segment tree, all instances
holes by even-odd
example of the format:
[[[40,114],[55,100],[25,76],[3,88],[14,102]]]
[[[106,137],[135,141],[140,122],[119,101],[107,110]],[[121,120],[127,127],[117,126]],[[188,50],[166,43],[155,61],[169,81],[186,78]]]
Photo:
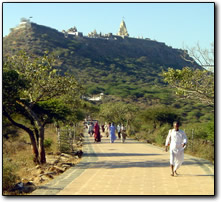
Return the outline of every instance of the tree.
[[[187,47],[185,48],[187,49],[181,57],[185,60],[192,63],[196,62],[202,67],[210,71],[214,71],[214,43],[211,43],[211,45],[210,49],[205,49],[201,48],[200,44],[198,43],[197,42],[196,46],[191,48]]]
[[[19,75],[15,70],[7,70],[3,64],[3,113],[4,117],[3,118],[5,117],[14,125],[22,129],[28,133],[30,138],[33,150],[34,156],[34,162],[38,162],[38,150],[35,136],[34,131],[22,124],[17,122],[13,117],[22,108],[19,108],[17,103],[15,101],[19,100],[24,90],[28,89],[29,85],[28,84],[28,80],[26,80]]]
[[[36,107],[41,105],[41,108],[47,104],[42,102],[49,102],[50,100],[59,98],[67,94],[71,95],[76,96],[80,93],[80,87],[74,78],[74,77],[69,75],[61,76],[58,71],[53,67],[54,59],[46,54],[40,57],[34,58],[29,57],[26,53],[20,52],[19,54],[10,57],[4,58],[3,67],[10,70],[15,70],[20,77],[29,82],[28,85],[29,85],[19,96],[15,97],[13,104],[17,105],[23,110],[21,110],[26,117],[29,117],[34,129],[34,130],[26,126],[22,125],[15,121],[8,111],[9,107],[4,107],[4,113],[7,118],[15,125],[23,129],[30,135],[35,154],[35,161],[38,162],[38,158],[40,163],[45,163],[46,161],[44,146],[44,127],[48,120],[48,114],[42,113],[37,113]],[[4,99],[9,100],[10,95],[4,86],[5,95]],[[36,147],[36,138],[33,137],[35,133],[39,138],[39,144],[37,149]],[[6,80],[3,76],[3,83]]]
[[[177,70],[170,68],[169,68],[167,72],[163,71],[163,76],[165,81],[169,83],[171,87],[176,88],[176,93],[184,98],[186,98],[200,101],[209,105],[214,105],[214,75],[213,73],[206,70],[198,70],[200,69],[193,70],[188,67],[186,67],[181,70]]]
[[[135,106],[130,104],[126,104],[122,102],[119,102],[115,103],[110,103],[102,104],[100,108],[100,117],[102,117],[105,121],[109,122],[120,123],[127,124],[125,125],[130,126],[134,119],[135,119],[137,110],[139,110]]]
[[[155,107],[151,107],[145,110],[141,115],[144,121],[153,123],[152,124],[155,129],[158,123],[161,126],[166,123],[172,125],[174,120],[180,120],[179,114],[175,112],[173,108],[165,108],[165,106],[153,106]]]

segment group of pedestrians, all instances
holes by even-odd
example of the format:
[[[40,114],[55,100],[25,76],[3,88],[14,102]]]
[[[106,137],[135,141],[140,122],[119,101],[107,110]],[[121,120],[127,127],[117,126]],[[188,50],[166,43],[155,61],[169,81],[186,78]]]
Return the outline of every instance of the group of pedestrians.
[[[101,129],[105,136],[110,138],[110,143],[115,143],[113,142],[117,139],[116,132],[117,134],[119,139],[121,139],[121,142],[124,143],[126,139],[127,134],[126,133],[126,127],[122,124],[118,124],[116,128],[114,124],[115,123],[109,123],[105,122],[105,124],[100,127],[97,120],[94,126],[93,122],[91,122],[88,126],[88,133],[91,137],[94,136],[94,142],[101,142],[101,138],[102,136],[100,131]]]
[[[106,137],[109,137],[110,135],[110,143],[115,143],[113,142],[117,139],[116,132],[118,136],[118,139],[121,139],[121,142],[124,143],[126,139],[127,134],[126,133],[126,127],[122,124],[118,124],[116,128],[114,124],[115,123],[108,123],[110,124],[105,123],[104,127],[105,131],[104,130]]]
[[[177,171],[178,169],[182,164],[184,160],[184,150],[186,146],[187,142],[187,137],[184,131],[179,129],[180,123],[176,120],[173,124],[173,129],[169,130],[168,137],[167,135],[165,146],[165,151],[168,151],[168,147],[170,146],[170,158],[171,176],[178,175]],[[117,139],[116,132],[117,134],[119,139],[124,143],[127,135],[126,134],[126,129],[124,125],[123,124],[119,124],[115,127],[114,123],[108,123],[110,124],[105,123],[105,124],[101,126],[102,130],[102,132],[107,136],[105,137],[110,137],[110,143],[115,143],[113,142]],[[88,134],[90,134],[90,136],[94,135],[94,142],[101,142],[101,138],[100,127],[97,121],[94,127],[93,124],[94,123],[90,123],[88,127]]]

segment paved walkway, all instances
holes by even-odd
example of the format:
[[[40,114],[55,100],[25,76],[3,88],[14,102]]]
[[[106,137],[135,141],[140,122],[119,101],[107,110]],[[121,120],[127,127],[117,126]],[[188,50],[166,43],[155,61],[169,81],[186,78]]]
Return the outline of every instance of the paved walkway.
[[[158,147],[128,139],[123,144],[117,139],[114,144],[109,143],[109,138],[103,137],[101,143],[93,143],[93,138],[86,135],[83,149],[84,155],[82,161],[77,165],[69,169],[64,173],[38,189],[31,194],[34,195],[214,195],[214,167],[208,161],[187,155],[185,155],[185,161],[178,171],[179,175],[175,177],[170,176],[169,157],[169,153]]]

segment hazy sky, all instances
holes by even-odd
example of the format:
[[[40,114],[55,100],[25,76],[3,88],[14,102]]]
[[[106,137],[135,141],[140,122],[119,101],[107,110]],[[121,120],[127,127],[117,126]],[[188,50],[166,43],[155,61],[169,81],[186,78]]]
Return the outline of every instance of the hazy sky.
[[[9,35],[10,29],[18,25],[22,17],[29,18],[30,16],[33,22],[53,28],[59,31],[66,30],[74,26],[85,35],[86,35],[95,29],[99,32],[117,34],[123,16],[130,36],[133,37],[141,36],[162,42],[174,48],[183,48],[183,44],[191,47],[195,46],[198,41],[202,48],[208,48],[214,40],[214,3],[3,3],[3,36]]]

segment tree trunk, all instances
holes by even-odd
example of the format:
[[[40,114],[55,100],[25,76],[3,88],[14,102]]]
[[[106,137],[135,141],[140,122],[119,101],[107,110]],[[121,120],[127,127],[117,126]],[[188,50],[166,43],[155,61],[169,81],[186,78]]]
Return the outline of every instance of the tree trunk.
[[[43,125],[40,129],[39,141],[39,145],[40,159],[40,163],[42,164],[46,163],[45,151],[44,146],[44,128]]]
[[[7,117],[10,122],[14,125],[22,129],[26,132],[27,132],[30,138],[32,146],[32,149],[34,156],[33,160],[34,162],[39,164],[39,154],[38,149],[34,135],[34,132],[30,129],[23,125],[19,123],[18,123],[12,119],[12,117],[5,111],[3,111],[3,115]]]
[[[29,134],[31,141],[33,151],[34,157],[33,161],[38,164],[40,163],[39,160],[39,154],[38,149],[35,138],[34,137],[34,132],[33,135],[31,135]]]
[[[23,103],[20,101],[15,101],[23,107],[25,108],[25,109],[34,120],[35,125],[36,127],[39,131],[39,149],[40,159],[40,163],[42,164],[46,163],[45,151],[44,146],[44,125],[41,121],[37,115],[31,108],[31,106],[28,106]]]

